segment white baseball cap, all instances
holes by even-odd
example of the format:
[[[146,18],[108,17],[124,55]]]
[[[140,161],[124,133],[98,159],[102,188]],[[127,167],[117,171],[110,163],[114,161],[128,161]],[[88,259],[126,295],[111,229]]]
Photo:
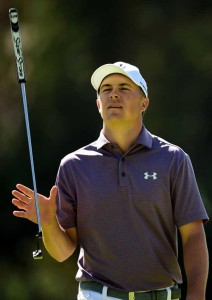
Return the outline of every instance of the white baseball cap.
[[[96,69],[92,75],[91,80],[92,86],[93,84],[94,89],[98,91],[99,87],[100,87],[101,83],[105,77],[111,74],[118,73],[118,74],[122,74],[129,78],[137,85],[142,89],[146,97],[148,96],[148,91],[146,82],[140,73],[139,69],[136,67],[130,64],[123,62],[115,62],[117,63],[103,65]]]

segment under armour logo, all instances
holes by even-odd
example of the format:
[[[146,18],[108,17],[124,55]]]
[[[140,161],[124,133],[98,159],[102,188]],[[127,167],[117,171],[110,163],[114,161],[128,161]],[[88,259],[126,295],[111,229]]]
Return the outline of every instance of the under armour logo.
[[[122,63],[120,63],[119,66],[123,69],[127,68],[126,67],[126,65]]]
[[[143,174],[145,175],[144,178],[145,179],[153,178],[151,179],[156,180],[157,178],[157,173],[155,172],[152,173],[154,174],[148,174],[150,173],[146,172]]]

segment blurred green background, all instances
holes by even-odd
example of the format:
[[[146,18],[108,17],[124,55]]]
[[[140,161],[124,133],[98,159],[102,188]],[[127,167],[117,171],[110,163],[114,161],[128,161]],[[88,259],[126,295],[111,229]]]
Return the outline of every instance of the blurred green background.
[[[76,300],[77,284],[74,279],[77,268],[77,250],[73,257],[63,263],[56,263],[43,248],[44,257],[43,261],[33,261],[32,253],[36,248],[36,240],[37,226],[25,220],[21,220],[12,216],[11,192],[19,182],[32,187],[32,183],[24,116],[20,88],[17,82],[15,59],[11,39],[8,12],[10,7],[18,8],[27,80],[26,88],[38,192],[48,195],[54,182],[61,158],[70,152],[95,140],[98,136],[102,123],[96,108],[96,95],[90,83],[90,77],[93,71],[102,64],[124,61],[138,66],[147,82],[149,88],[150,106],[144,120],[146,127],[153,133],[183,148],[191,157],[202,196],[210,217],[212,209],[212,144],[211,140],[212,118],[212,90],[211,86],[212,72],[212,2],[199,0],[160,1],[156,0],[106,1],[41,0],[33,1],[20,0],[16,1],[6,0],[0,4],[0,36],[1,40],[0,53],[0,179],[1,199],[0,218],[1,222],[0,299],[11,300],[45,299],[60,300],[67,299]],[[210,223],[205,226],[210,251],[212,244],[212,232]],[[207,299],[212,299],[212,282],[209,276]]]

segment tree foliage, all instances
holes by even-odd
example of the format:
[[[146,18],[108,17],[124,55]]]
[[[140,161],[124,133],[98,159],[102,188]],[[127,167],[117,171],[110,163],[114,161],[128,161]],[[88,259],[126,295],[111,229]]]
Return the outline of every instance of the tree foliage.
[[[210,1],[141,1],[137,0],[129,1],[70,1],[48,0],[28,1],[24,0],[14,1],[8,0],[1,4],[1,26],[0,30],[1,42],[0,52],[1,58],[0,79],[0,153],[1,167],[0,171],[1,187],[1,237],[2,242],[0,266],[2,282],[0,293],[2,299],[53,299],[76,299],[76,284],[74,280],[76,269],[76,256],[62,264],[55,263],[45,252],[44,262],[33,262],[31,254],[35,246],[36,226],[24,220],[15,219],[12,215],[11,192],[17,182],[32,186],[27,140],[20,89],[16,81],[16,69],[11,39],[8,12],[9,8],[14,6],[18,9],[20,22],[27,80],[26,86],[36,174],[39,193],[47,194],[54,183],[57,171],[61,158],[70,152],[95,140],[98,136],[102,123],[96,108],[96,95],[90,83],[90,75],[100,64],[122,61],[128,62],[138,66],[148,84],[150,99],[150,106],[144,120],[146,127],[152,132],[183,148],[191,157],[202,196],[210,215],[212,187],[211,183],[212,147],[210,140],[212,101],[211,79],[212,75],[212,7]],[[206,229],[210,249],[212,241],[212,232],[207,224]]]

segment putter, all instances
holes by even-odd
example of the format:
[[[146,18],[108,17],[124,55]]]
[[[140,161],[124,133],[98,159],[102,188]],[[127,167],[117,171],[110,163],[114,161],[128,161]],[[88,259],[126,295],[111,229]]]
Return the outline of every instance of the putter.
[[[37,242],[37,247],[36,251],[33,251],[33,259],[42,259],[42,252],[39,246],[39,239],[42,238],[42,232],[40,220],[40,213],[38,203],[38,199],[36,181],[34,166],[33,154],[29,122],[27,103],[26,91],[25,86],[26,79],[25,78],[24,66],[24,62],[22,50],[21,36],[20,35],[19,28],[18,13],[15,8],[9,9],[9,14],[11,29],[12,38],[14,49],[16,61],[17,69],[18,82],[21,86],[22,97],[23,103],[27,135],[29,152],[31,167],[32,179],[33,183],[35,203],[36,207],[36,211],[38,226],[38,233],[36,234]]]

